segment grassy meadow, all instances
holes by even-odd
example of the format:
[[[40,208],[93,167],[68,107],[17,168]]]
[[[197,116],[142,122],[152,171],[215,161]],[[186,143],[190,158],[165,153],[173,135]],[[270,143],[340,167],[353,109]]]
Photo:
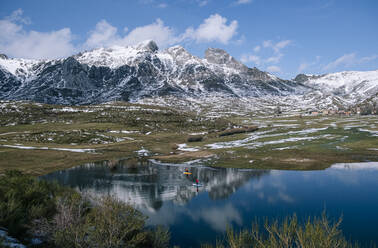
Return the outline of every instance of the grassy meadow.
[[[97,105],[72,107],[24,102],[0,102],[0,172],[10,169],[17,169],[31,175],[41,175],[53,171],[99,160],[117,160],[123,158],[155,159],[165,162],[182,162],[197,159],[206,159],[205,163],[210,166],[225,167],[303,170],[325,169],[333,163],[346,162],[378,161],[378,116],[266,116],[254,117],[253,113],[242,115],[233,115],[221,117],[210,117],[192,112],[179,111],[172,108],[119,102]],[[246,133],[242,128],[257,126],[258,130],[251,129]]]

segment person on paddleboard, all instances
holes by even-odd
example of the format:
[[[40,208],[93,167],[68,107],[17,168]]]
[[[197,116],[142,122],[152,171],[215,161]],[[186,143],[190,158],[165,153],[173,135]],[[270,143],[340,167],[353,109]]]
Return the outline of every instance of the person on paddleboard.
[[[199,185],[199,181],[200,180],[196,179],[196,184]]]

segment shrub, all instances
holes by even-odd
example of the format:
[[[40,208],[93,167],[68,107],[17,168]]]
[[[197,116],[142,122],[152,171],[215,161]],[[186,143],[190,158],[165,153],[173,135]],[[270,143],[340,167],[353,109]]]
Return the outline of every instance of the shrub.
[[[100,247],[107,247],[111,248],[126,247],[134,248],[143,247],[167,247],[169,242],[169,233],[166,229],[159,227],[148,231],[145,227],[145,223],[146,217],[140,212],[129,205],[112,196],[106,196],[95,200],[91,205],[85,197],[73,197],[67,196],[59,199],[57,205],[58,212],[52,221],[44,221],[45,225],[42,225],[49,243],[54,247]]]
[[[246,127],[246,132],[253,132],[258,130],[258,126],[246,126],[245,129]]]
[[[187,142],[201,142],[203,140],[203,136],[199,135],[191,135],[193,136],[189,136],[187,139]]]
[[[128,205],[113,197],[108,196],[100,199],[97,206],[93,208],[86,218],[85,222],[89,247],[137,247],[147,242],[147,234],[144,230],[145,218],[139,211]]]
[[[258,127],[256,126],[244,126],[246,127],[236,128],[227,129],[219,133],[219,136],[227,136],[241,133],[252,132],[258,130]]]
[[[32,220],[44,217],[51,218],[55,213],[55,196],[61,190],[57,184],[44,181],[23,174],[17,171],[7,171],[0,181],[0,225],[8,229],[10,235],[19,238],[25,238],[25,233],[28,229],[32,221]]]
[[[40,180],[16,171],[7,171],[0,179],[0,226],[7,228],[10,235],[26,243],[29,237],[38,237],[44,241],[43,247],[71,248],[82,247],[106,247],[110,248],[127,247],[133,248],[146,247],[155,247],[159,248],[168,246],[170,237],[169,232],[165,229],[160,227],[149,230],[145,226],[146,217],[140,212],[129,205],[111,196],[107,196],[100,198],[90,199],[72,189],[60,186],[55,183]],[[0,239],[0,248],[3,243]]]
[[[159,226],[154,230],[149,232],[148,239],[149,237],[149,244],[151,244],[151,247],[158,248],[164,248],[169,247],[170,235],[170,233],[166,228]]]
[[[56,202],[56,215],[50,220],[46,218],[38,221],[34,228],[34,233],[39,235],[41,237],[48,243],[53,244],[53,247],[60,247],[64,248],[77,247],[86,247],[88,246],[86,238],[85,225],[85,221],[84,217],[88,212],[90,208],[90,203],[86,198],[75,192],[67,193],[58,198]]]
[[[331,248],[338,247],[340,248],[355,247],[346,241],[340,229],[341,217],[337,222],[331,223],[323,212],[322,218],[309,218],[307,222],[303,224],[299,224],[296,215],[286,219],[280,223],[276,221],[272,223],[267,222],[266,221],[262,232],[259,231],[259,227],[257,223],[253,225],[251,230],[243,230],[239,232],[235,232],[232,228],[228,228],[227,231],[225,242],[217,242],[216,248],[226,248],[224,247],[235,248],[251,247],[258,248],[266,247],[275,248],[285,248],[296,247],[301,248],[314,247]],[[202,246],[209,248],[213,246],[207,244]]]

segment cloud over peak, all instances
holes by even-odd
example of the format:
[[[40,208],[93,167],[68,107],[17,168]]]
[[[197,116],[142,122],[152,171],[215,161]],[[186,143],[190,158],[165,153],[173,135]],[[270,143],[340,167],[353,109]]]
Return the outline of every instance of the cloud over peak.
[[[126,27],[120,32],[117,27],[110,24],[107,20],[103,19],[96,24],[93,30],[89,31],[86,41],[81,44],[73,44],[74,36],[71,32],[70,28],[63,28],[59,30],[49,32],[27,31],[24,26],[30,23],[29,19],[22,16],[23,10],[17,9],[10,16],[0,20],[0,50],[12,57],[35,58],[41,58],[45,59],[58,58],[68,56],[82,49],[90,49],[100,47],[108,47],[116,45],[126,46],[133,45],[146,40],[154,40],[160,47],[165,47],[182,42],[194,42],[199,43],[216,42],[224,44],[228,44],[237,34],[238,22],[235,20],[228,22],[226,18],[218,14],[211,15],[207,18],[197,27],[189,27],[183,32],[179,34],[171,27],[165,24],[160,18],[156,19],[153,23],[142,26],[138,26],[130,30]]]
[[[94,30],[90,32],[90,36],[85,43],[86,46],[91,48],[103,46],[120,45],[132,45],[147,40],[153,40],[160,46],[164,47],[185,41],[194,41],[198,43],[215,42],[219,42],[226,45],[237,33],[238,22],[235,20],[227,24],[227,19],[215,13],[206,19],[196,28],[191,27],[187,28],[185,32],[181,34],[176,34],[173,28],[166,26],[162,20],[158,19],[153,23],[148,25],[137,27],[130,31],[129,33],[122,37],[118,34],[117,29],[111,25],[105,20],[100,21],[96,26]]]
[[[59,30],[47,32],[27,31],[24,29],[24,25],[30,24],[30,20],[22,16],[23,12],[20,8],[11,14],[10,16],[0,20],[0,50],[5,53],[13,57],[34,58],[42,58],[46,59],[57,58],[67,56],[73,53],[75,49],[72,43],[73,37],[70,28],[64,28]]]
[[[223,17],[218,14],[213,14],[202,22],[197,29],[191,28],[193,27],[187,29],[184,35],[184,39],[190,39],[194,40],[198,43],[203,42],[208,42],[217,41],[221,43],[226,44],[237,34],[238,22],[234,20],[227,24],[227,18]]]

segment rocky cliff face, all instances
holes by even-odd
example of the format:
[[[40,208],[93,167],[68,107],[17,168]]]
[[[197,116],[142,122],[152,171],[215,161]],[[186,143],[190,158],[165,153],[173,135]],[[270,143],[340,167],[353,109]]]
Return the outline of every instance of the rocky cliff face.
[[[181,46],[176,46],[160,51],[154,41],[146,41],[135,46],[123,47],[101,48],[90,51],[86,51],[64,59],[46,61],[38,60],[12,59],[0,54],[0,100],[30,100],[44,103],[61,104],[87,104],[107,102],[115,100],[130,101],[142,101],[149,98],[170,97],[177,99],[194,99],[198,101],[214,98],[253,99],[253,104],[257,106],[270,107],[290,103],[288,107],[310,104],[312,108],[328,108],[334,105],[353,105],[371,98],[378,93],[378,71],[364,72],[345,72],[322,75],[309,75],[301,74],[292,80],[284,80],[255,68],[249,68],[235,59],[222,49],[210,48],[206,50],[204,59],[192,55]]]
[[[280,79],[256,68],[249,68],[239,62],[223,50],[211,48],[206,51],[204,59],[193,56],[182,47],[176,45],[161,52],[153,41],[149,41],[130,47],[115,47],[107,49],[102,48],[78,54],[74,56],[59,60],[43,61],[11,59],[4,56],[0,57],[0,99],[31,100],[44,103],[67,104],[84,104],[99,103],[114,100],[134,101],[146,97],[172,95],[178,97],[193,97],[198,98],[210,95],[236,97],[259,97],[267,95],[280,95],[301,94],[309,89],[300,83]]]

